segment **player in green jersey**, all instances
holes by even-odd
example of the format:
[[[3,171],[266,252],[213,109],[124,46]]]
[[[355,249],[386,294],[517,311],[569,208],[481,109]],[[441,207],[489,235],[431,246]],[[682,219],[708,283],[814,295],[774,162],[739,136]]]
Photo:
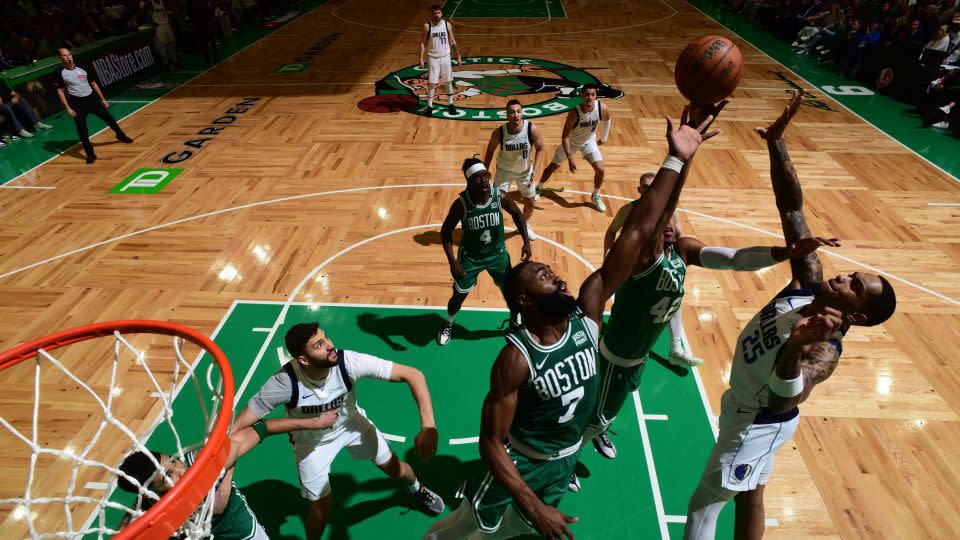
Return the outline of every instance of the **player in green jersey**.
[[[705,246],[703,242],[689,236],[678,238],[673,223],[676,201],[665,210],[663,234],[640,249],[630,277],[616,292],[616,298],[600,344],[599,370],[601,377],[601,391],[594,419],[587,433],[598,453],[610,459],[616,458],[616,449],[606,432],[630,394],[638,388],[648,354],[679,308],[684,294],[684,283],[687,265],[721,270],[754,271],[788,260],[806,257],[822,245],[821,239],[809,238],[787,246],[757,246],[738,249]],[[579,481],[573,476],[570,485],[570,490],[579,491]],[[716,106],[722,110],[725,101]]]
[[[441,228],[441,240],[454,282],[454,292],[447,305],[447,316],[436,338],[437,343],[442,346],[447,344],[452,336],[455,318],[468,294],[476,284],[478,275],[486,269],[496,285],[502,289],[504,276],[510,268],[510,259],[506,248],[501,209],[510,214],[523,240],[521,259],[526,261],[532,254],[526,225],[522,213],[505,191],[497,190],[494,195],[490,182],[491,176],[481,160],[475,157],[464,160],[462,170],[468,186],[452,204]],[[453,255],[453,231],[459,222],[463,232],[457,256]]]
[[[252,426],[233,432],[230,437],[230,451],[224,466],[224,475],[217,483],[214,496],[211,532],[212,537],[225,540],[268,540],[267,535],[247,503],[244,496],[233,482],[234,463],[269,434],[284,433],[303,429],[314,430],[327,429],[337,421],[337,411],[330,411],[314,418],[278,418],[259,421]],[[157,452],[136,451],[126,456],[118,468],[118,487],[124,491],[140,494],[136,506],[141,510],[146,510],[175,485],[191,466],[199,450],[194,450],[177,457]],[[122,520],[120,528],[125,527],[131,520],[132,515],[127,513]]]
[[[432,540],[443,540],[485,534],[484,538],[506,538],[535,531],[547,539],[574,538],[566,524],[577,521],[557,509],[580,453],[584,433],[591,418],[600,388],[596,368],[599,327],[605,303],[628,277],[635,264],[637,252],[664,228],[664,209],[678,197],[691,159],[702,141],[716,134],[706,132],[714,117],[710,115],[696,128],[682,124],[676,132],[668,119],[667,136],[670,152],[648,193],[630,212],[622,233],[601,268],[584,280],[577,299],[569,292],[566,283],[544,263],[525,261],[510,270],[504,282],[504,294],[510,307],[520,312],[524,326],[511,332],[492,369],[489,390],[482,407],[479,451],[488,471],[468,481],[464,490],[465,499],[456,511],[434,524],[425,536]]]

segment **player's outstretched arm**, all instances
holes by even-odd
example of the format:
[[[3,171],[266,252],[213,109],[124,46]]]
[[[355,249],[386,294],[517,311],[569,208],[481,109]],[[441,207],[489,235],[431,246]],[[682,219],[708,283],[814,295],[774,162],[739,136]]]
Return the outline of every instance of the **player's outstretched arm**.
[[[581,287],[578,303],[585,313],[595,321],[600,322],[603,305],[628,278],[637,261],[640,251],[649,240],[663,228],[666,219],[671,217],[664,213],[672,199],[678,196],[681,186],[681,171],[692,158],[703,141],[715,136],[718,132],[707,132],[714,119],[711,114],[696,128],[686,125],[686,109],[680,127],[675,130],[672,120],[667,119],[667,135],[669,154],[646,193],[630,210],[619,238],[614,243],[601,268],[589,276]]]
[[[521,211],[507,193],[500,191],[500,196],[501,206],[512,218],[523,241],[523,245],[521,251],[521,261],[529,260],[532,254],[526,223]]]
[[[453,250],[453,232],[457,225],[462,219],[464,211],[463,204],[459,198],[452,203],[447,215],[441,227],[440,235],[443,249],[448,261],[452,276],[456,279],[464,277],[465,273],[455,257]]]
[[[251,427],[235,430],[230,434],[231,447],[224,469],[229,470],[237,460],[262,441],[266,436],[276,434],[302,430],[314,430],[327,429],[335,424],[339,413],[333,409],[313,418],[273,418],[253,423]]]
[[[821,311],[812,316],[801,319],[794,327],[769,382],[768,409],[775,414],[791,410],[807,399],[815,385],[829,378],[838,364],[840,354],[838,332],[842,325],[842,313],[832,308],[824,307]]]
[[[813,236],[805,220],[803,212],[803,194],[797,173],[789,157],[783,135],[786,128],[802,103],[804,96],[802,91],[795,94],[784,111],[776,121],[766,128],[756,128],[757,132],[767,143],[771,167],[771,180],[782,225],[784,236],[788,245]],[[801,259],[791,260],[791,266],[793,278],[792,287],[805,287],[822,282],[822,266],[814,252]]]
[[[677,251],[686,264],[704,267],[709,269],[743,271],[756,271],[789,260],[802,259],[813,253],[821,246],[836,247],[840,245],[839,240],[835,238],[830,239],[815,237],[805,238],[790,246],[755,246],[736,249],[732,248],[706,246],[696,238],[686,237],[677,241]]]
[[[393,362],[390,378],[390,382],[404,382],[410,387],[411,392],[418,407],[421,421],[421,430],[415,438],[415,452],[421,460],[427,461],[435,455],[438,444],[438,433],[436,428],[431,398],[425,377],[421,371],[413,367]]]
[[[500,144],[501,140],[501,128],[497,127],[492,132],[485,151],[483,160],[484,166],[487,170],[492,170],[491,167],[493,156],[496,149]]]
[[[530,372],[526,360],[515,346],[507,344],[501,351],[492,368],[490,386],[482,407],[479,447],[480,454],[493,476],[511,495],[523,511],[531,520],[538,533],[545,538],[574,538],[566,524],[576,522],[577,518],[568,517],[557,509],[544,503],[525,482],[503,446],[516,411],[518,389],[530,380]]]

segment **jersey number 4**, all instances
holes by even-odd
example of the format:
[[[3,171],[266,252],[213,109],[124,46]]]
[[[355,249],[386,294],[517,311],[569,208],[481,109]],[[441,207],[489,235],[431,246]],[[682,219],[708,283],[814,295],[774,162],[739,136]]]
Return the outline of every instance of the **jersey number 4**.
[[[489,244],[492,240],[492,235],[490,230],[484,230],[482,234],[480,235],[479,239],[485,243],[485,244]]]
[[[681,303],[682,297],[672,298],[664,297],[651,308],[650,315],[654,318],[654,322],[658,324],[664,323],[671,319],[673,315],[679,308]]]

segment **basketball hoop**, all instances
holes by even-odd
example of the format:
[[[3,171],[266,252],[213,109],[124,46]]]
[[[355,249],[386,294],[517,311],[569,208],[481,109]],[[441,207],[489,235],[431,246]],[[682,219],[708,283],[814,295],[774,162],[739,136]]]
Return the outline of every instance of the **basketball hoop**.
[[[14,517],[25,517],[31,538],[78,538],[87,534],[110,535],[118,539],[165,539],[174,534],[195,538],[209,535],[215,482],[221,473],[230,449],[228,433],[233,411],[234,383],[229,363],[219,347],[198,331],[178,324],[151,320],[123,320],[87,325],[58,332],[16,347],[0,355],[0,372],[31,358],[36,358],[31,434],[19,429],[1,415],[0,424],[31,450],[29,477],[22,497],[0,499],[0,505],[16,505]],[[140,485],[135,508],[113,501],[112,489],[120,472],[116,463],[105,463],[88,454],[98,441],[107,442],[101,436],[108,427],[127,435],[134,450],[147,451],[146,440],[162,424],[171,431],[177,452],[167,452],[181,458],[190,447],[173,424],[173,403],[188,380],[193,382],[204,424],[195,430],[202,448],[181,478],[161,497]],[[83,451],[43,448],[37,440],[41,368],[50,364],[88,394],[104,413],[99,428]],[[140,377],[147,376],[153,387],[135,390],[155,390],[156,406],[162,406],[161,418],[144,433],[136,434],[117,418],[113,400],[126,390],[117,386],[118,365],[127,352],[133,353],[129,371]],[[83,381],[49,352],[74,344],[112,336],[114,355],[107,398],[103,400],[90,386],[102,387],[103,381],[93,382]],[[36,493],[34,483],[37,460],[42,456],[68,460],[72,470],[66,494]],[[138,339],[151,339],[150,334],[173,336],[174,367],[150,366],[146,354],[130,343],[136,333]],[[66,525],[57,533],[37,531],[34,507],[51,504],[64,508]],[[100,473],[104,494],[99,498],[74,494],[81,466],[85,474]],[[84,526],[78,528],[71,515],[71,505],[93,505],[94,511]],[[118,510],[133,520],[119,531],[116,523],[107,525],[107,510],[116,515]],[[193,363],[184,360],[182,350],[185,340],[199,347],[200,351]],[[212,357],[202,384],[196,372],[204,351]],[[147,497],[156,502],[146,511],[140,511],[140,504]],[[212,379],[214,364],[219,369],[220,379],[215,384]]]

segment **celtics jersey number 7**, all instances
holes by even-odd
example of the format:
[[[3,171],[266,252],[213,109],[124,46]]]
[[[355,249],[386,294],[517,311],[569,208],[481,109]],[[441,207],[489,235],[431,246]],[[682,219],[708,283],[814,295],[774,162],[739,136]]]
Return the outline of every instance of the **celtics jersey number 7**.
[[[584,433],[592,417],[599,391],[597,372],[597,350],[598,324],[586,317],[579,309],[570,314],[567,330],[558,342],[548,346],[542,345],[525,329],[507,335],[508,341],[518,348],[527,361],[530,373],[529,382],[519,389],[516,411],[509,433],[510,444],[523,454],[541,459],[553,459],[577,450]]]

